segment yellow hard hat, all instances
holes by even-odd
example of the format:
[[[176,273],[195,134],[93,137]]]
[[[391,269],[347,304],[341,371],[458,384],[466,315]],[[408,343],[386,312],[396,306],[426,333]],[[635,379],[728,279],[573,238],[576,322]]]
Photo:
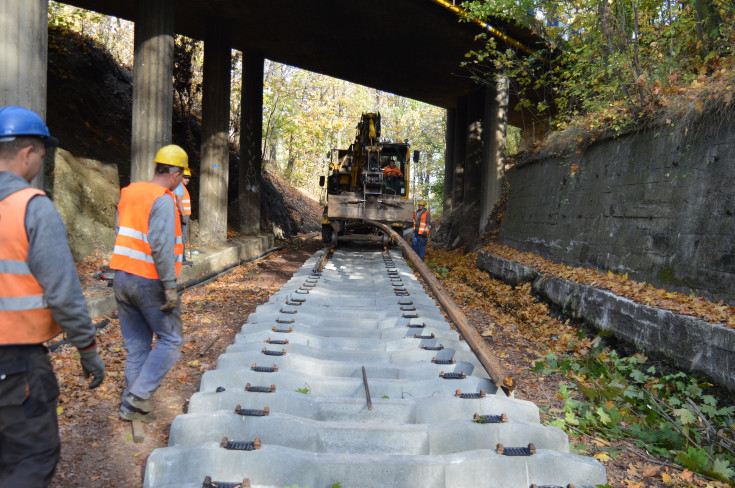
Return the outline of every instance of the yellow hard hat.
[[[156,154],[154,161],[157,163],[171,166],[180,167],[185,169],[188,168],[188,155],[180,146],[173,144],[162,147]]]
[[[191,177],[191,172],[189,168],[188,167],[184,169],[183,174],[185,176]]]
[[[425,206],[426,206],[426,200],[422,199],[418,201],[418,205]]]

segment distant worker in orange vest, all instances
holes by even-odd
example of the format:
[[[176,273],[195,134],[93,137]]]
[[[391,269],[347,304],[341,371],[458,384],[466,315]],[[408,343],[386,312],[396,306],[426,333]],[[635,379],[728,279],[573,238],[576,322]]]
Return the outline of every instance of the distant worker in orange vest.
[[[183,342],[183,326],[180,315],[176,280],[181,270],[183,258],[183,242],[180,221],[176,214],[173,191],[182,181],[184,172],[188,167],[188,156],[182,148],[176,145],[169,145],[160,149],[155,156],[155,173],[151,182],[135,182],[122,189],[117,218],[117,234],[110,267],[116,270],[113,285],[119,313],[121,331],[127,350],[125,373],[126,384],[118,414],[121,419],[130,421],[138,419],[148,422],[156,419],[151,397],[177,359]],[[154,334],[156,338],[155,348],[151,348]]]
[[[95,339],[96,330],[90,318],[68,242],[64,224],[52,201],[41,191],[28,185],[41,169],[47,148],[58,145],[40,116],[31,110],[15,106],[0,107],[0,486],[46,487],[50,484],[60,455],[57,413],[58,385],[44,343],[64,331],[69,342],[78,349],[84,376],[93,378],[88,387],[95,388],[101,384],[105,376],[104,364],[98,355]]]
[[[182,231],[182,235],[185,245],[188,241],[188,236],[187,231],[192,212],[191,199],[187,186],[189,184],[191,176],[191,170],[188,168],[184,170],[182,183],[178,185],[174,192],[176,202],[177,216],[180,218]],[[185,251],[183,261],[183,265],[192,265],[191,261],[187,260],[186,253]]]
[[[430,229],[431,219],[430,212],[425,207],[427,202],[423,199],[418,202],[418,209],[415,213],[414,218],[414,231],[412,241],[412,246],[414,250],[423,261]]]
[[[383,174],[385,182],[386,188],[390,190],[394,194],[399,193],[400,189],[400,180],[403,179],[403,174],[401,170],[397,167],[394,159],[391,159],[387,165],[383,169]]]

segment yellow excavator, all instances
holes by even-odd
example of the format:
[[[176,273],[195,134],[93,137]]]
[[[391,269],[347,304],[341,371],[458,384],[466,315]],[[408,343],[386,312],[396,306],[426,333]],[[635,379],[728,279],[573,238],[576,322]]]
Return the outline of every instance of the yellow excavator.
[[[390,226],[401,235],[404,228],[411,226],[413,221],[413,205],[410,199],[410,181],[411,151],[408,141],[384,142],[380,140],[380,113],[363,113],[357,126],[355,139],[348,149],[332,149],[328,155],[328,176],[320,176],[320,186],[324,187],[326,182],[327,200],[322,219],[322,242],[336,245],[338,241],[364,241],[379,242],[387,247],[391,239],[378,229],[366,223],[367,220],[380,222]],[[418,163],[419,151],[413,151],[413,162]]]

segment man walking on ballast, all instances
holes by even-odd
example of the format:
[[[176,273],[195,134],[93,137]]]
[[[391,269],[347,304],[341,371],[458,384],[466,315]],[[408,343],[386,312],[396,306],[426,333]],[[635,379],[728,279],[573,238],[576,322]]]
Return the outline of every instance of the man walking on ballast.
[[[118,414],[121,419],[130,421],[140,419],[147,422],[155,419],[151,397],[179,356],[183,340],[183,327],[180,316],[178,295],[175,282],[180,272],[183,259],[183,243],[180,221],[176,214],[173,190],[181,183],[184,170],[188,168],[188,156],[182,148],[176,145],[168,145],[159,150],[154,160],[156,164],[154,178],[149,182],[136,182],[123,189],[118,207],[117,235],[110,265],[116,271],[113,285],[120,318],[120,328],[127,350],[125,373],[126,386]],[[151,348],[153,335],[157,338],[155,347]]]

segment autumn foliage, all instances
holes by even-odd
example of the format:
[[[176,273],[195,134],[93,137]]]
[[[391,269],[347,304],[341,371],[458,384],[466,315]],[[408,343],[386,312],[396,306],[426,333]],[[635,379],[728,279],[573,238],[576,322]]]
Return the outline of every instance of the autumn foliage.
[[[727,327],[735,328],[735,307],[719,302],[713,302],[693,294],[688,295],[655,287],[644,282],[639,282],[629,278],[627,274],[612,273],[611,271],[600,272],[595,269],[579,267],[570,267],[548,260],[532,253],[524,252],[494,242],[487,245],[484,250],[500,257],[532,267],[543,273],[555,276],[571,281],[609,290],[617,295],[625,297],[639,303],[685,315],[697,317],[714,324],[721,324]]]

